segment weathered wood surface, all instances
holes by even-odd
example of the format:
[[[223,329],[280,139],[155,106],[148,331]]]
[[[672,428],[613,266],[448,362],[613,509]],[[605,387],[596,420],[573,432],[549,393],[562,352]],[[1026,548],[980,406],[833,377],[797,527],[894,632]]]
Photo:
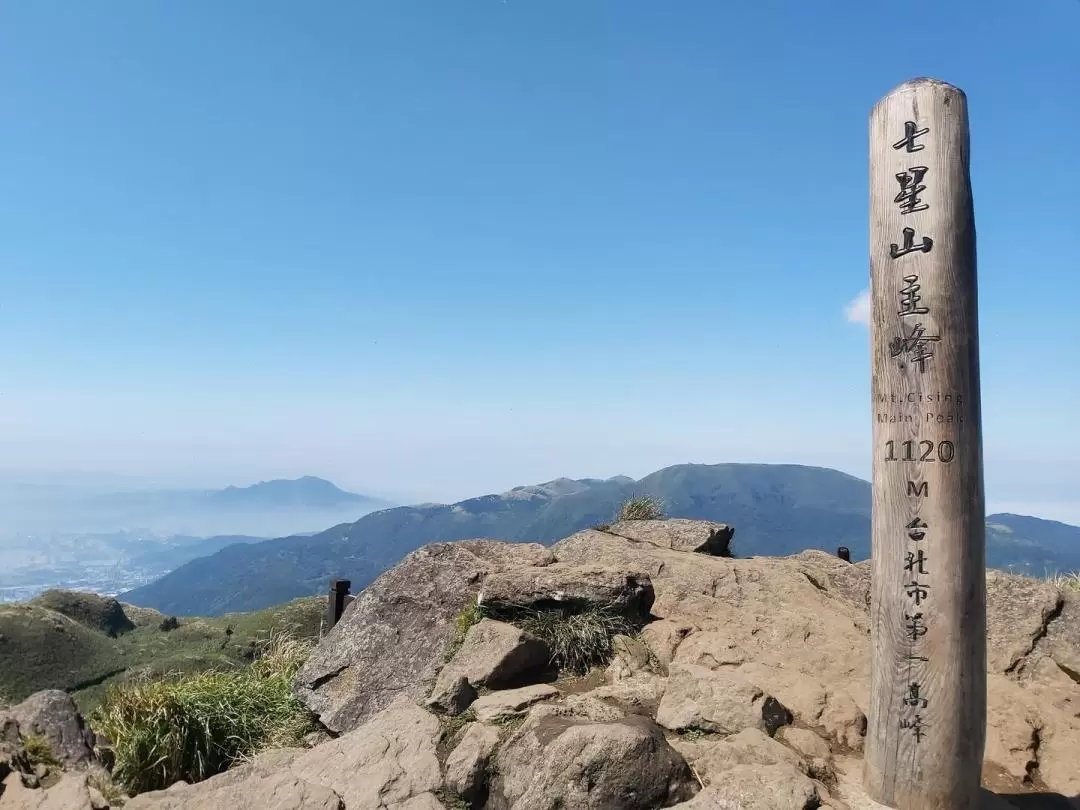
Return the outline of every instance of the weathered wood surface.
[[[969,137],[966,96],[959,89],[933,79],[917,79],[895,88],[874,107],[870,121],[870,237],[872,314],[873,512],[872,674],[864,775],[865,789],[876,802],[903,810],[967,810],[978,806],[986,721],[985,524],[977,317],[975,229],[969,174]]]

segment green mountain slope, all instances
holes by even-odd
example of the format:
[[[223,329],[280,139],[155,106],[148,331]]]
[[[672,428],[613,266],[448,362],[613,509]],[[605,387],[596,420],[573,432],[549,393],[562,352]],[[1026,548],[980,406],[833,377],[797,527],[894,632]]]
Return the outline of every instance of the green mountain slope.
[[[350,577],[356,592],[410,551],[429,542],[484,537],[514,541],[553,542],[583,528],[610,521],[623,501],[635,494],[650,493],[664,499],[669,516],[715,519],[736,525],[736,550],[745,554],[787,554],[812,546],[834,551],[838,545],[848,545],[856,555],[867,552],[870,494],[867,482],[834,470],[793,465],[724,464],[720,465],[681,465],[664,469],[638,481],[629,478],[561,480],[445,505],[424,505],[383,510],[309,537],[289,537],[251,547],[235,546],[187,564],[151,584],[126,593],[123,600],[178,614],[197,613],[205,615],[256,609],[297,596],[323,592],[330,577]]]
[[[116,616],[115,602],[90,594],[66,591],[48,591],[29,604],[0,604],[0,700],[18,701],[38,690],[54,688],[72,692],[83,709],[99,700],[111,682],[133,676],[240,667],[251,660],[254,644],[274,633],[286,633],[303,639],[317,636],[326,603],[321,599],[301,599],[253,613],[205,618],[182,619],[178,627],[168,631],[161,630],[162,614],[144,608],[122,606],[122,615]],[[113,606],[103,611],[102,603],[108,601]]]
[[[687,465],[668,467],[637,481],[624,477],[606,480],[561,480],[445,505],[425,505],[382,510],[311,536],[285,538],[261,544],[230,547],[208,557],[192,561],[159,580],[124,594],[124,600],[181,615],[194,612],[205,615],[259,609],[297,596],[322,593],[332,577],[350,578],[355,593],[409,552],[429,542],[485,537],[513,541],[554,542],[579,530],[610,521],[623,501],[635,494],[654,494],[664,500],[668,516],[724,521],[734,526],[736,555],[787,555],[812,547],[834,552],[839,545],[848,546],[855,561],[869,556],[871,484],[835,470],[797,465]],[[988,563],[993,567],[1026,569],[1034,573],[1080,568],[1080,528],[1014,516],[995,516],[988,531]]]

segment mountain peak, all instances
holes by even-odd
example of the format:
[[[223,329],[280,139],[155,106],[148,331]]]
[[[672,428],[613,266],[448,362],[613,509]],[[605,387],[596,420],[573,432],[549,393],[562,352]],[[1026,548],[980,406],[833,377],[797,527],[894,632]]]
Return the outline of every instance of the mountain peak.
[[[248,505],[264,507],[287,506],[311,506],[324,507],[369,500],[363,496],[342,490],[330,481],[314,476],[307,475],[296,479],[276,479],[264,481],[245,487],[230,486],[210,493],[210,497],[213,501],[233,505]]]

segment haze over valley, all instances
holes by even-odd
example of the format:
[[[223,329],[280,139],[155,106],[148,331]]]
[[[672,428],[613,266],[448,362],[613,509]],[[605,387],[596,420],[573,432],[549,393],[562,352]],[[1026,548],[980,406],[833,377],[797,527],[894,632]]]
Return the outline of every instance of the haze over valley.
[[[325,480],[309,476],[293,480],[271,480],[248,486],[209,490],[136,489],[119,477],[99,475],[74,478],[6,475],[0,484],[0,549],[5,564],[0,568],[0,601],[22,601],[49,587],[67,587],[112,594],[146,583],[195,558],[210,554],[235,543],[250,543],[281,536],[318,532],[338,523],[351,522],[370,511],[389,505],[381,500],[344,491]]]
[[[68,588],[118,596],[132,603],[179,615],[210,615],[267,608],[296,597],[322,593],[331,577],[349,578],[355,592],[423,543],[483,537],[546,543],[611,520],[623,501],[640,493],[660,497],[668,516],[728,522],[736,528],[735,548],[740,555],[784,555],[815,547],[834,553],[838,546],[848,546],[854,560],[869,556],[870,483],[830,468],[776,464],[686,464],[667,467],[642,478],[562,478],[445,504],[396,506],[375,497],[348,492],[314,475],[221,489],[135,489],[124,479],[96,476],[48,484],[39,477],[27,483],[6,479],[0,491],[5,507],[0,549],[7,563],[0,571],[0,601],[24,601],[49,588]],[[991,514],[987,520],[988,565],[1040,575],[1080,569],[1080,527],[1016,514]]]

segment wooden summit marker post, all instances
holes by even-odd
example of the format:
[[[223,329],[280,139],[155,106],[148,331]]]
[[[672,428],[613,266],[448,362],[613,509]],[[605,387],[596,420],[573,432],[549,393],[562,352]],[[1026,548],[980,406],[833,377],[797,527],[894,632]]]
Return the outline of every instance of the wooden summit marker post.
[[[865,753],[864,785],[872,800],[900,810],[971,810],[978,807],[986,724],[985,522],[977,320],[975,233],[969,173],[969,138],[966,97],[961,90],[934,79],[915,79],[894,89],[873,108],[870,121],[870,235],[872,326],[873,475],[872,544],[873,571],[871,693]]]

